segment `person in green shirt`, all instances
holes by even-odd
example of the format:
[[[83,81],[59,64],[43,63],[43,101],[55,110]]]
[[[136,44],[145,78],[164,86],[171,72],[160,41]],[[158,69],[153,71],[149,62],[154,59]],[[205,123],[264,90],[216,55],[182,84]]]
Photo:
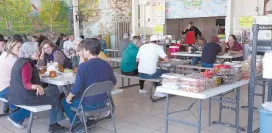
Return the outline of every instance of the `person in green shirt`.
[[[131,39],[133,40],[130,42],[125,50],[122,55],[122,58],[120,66],[121,72],[124,75],[131,76],[138,75],[138,72],[136,58],[139,48],[142,44],[142,41],[140,37],[139,36],[135,36]],[[140,88],[139,93],[142,94],[147,93],[147,90],[144,89],[144,80],[140,80]]]

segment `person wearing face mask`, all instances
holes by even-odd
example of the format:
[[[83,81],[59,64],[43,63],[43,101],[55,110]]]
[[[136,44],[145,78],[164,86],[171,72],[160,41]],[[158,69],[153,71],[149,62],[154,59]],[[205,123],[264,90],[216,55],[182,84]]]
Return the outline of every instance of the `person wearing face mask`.
[[[41,46],[41,53],[40,57],[38,61],[38,66],[45,66],[48,64],[46,63],[53,62],[58,62],[59,65],[63,65],[64,68],[71,68],[71,63],[69,58],[67,58],[67,57],[61,50],[57,49],[55,45],[49,40],[45,40],[41,43],[40,48]]]
[[[21,46],[21,41],[16,39],[10,39],[5,46],[3,52],[0,57],[0,68],[1,72],[0,75],[0,79],[2,79],[0,83],[0,97],[2,98],[6,98],[6,95],[8,91],[9,85],[10,87],[11,72],[12,68],[14,65],[14,64],[18,58],[19,50]],[[9,107],[8,103],[5,103],[3,108],[3,112],[7,114],[9,111]]]
[[[60,93],[57,86],[53,85],[48,85],[48,87],[44,88],[41,85],[39,71],[33,61],[39,59],[39,49],[38,44],[31,42],[27,42],[22,45],[19,54],[19,59],[15,63],[12,69],[11,74],[10,86],[8,92],[8,100],[10,104],[19,105],[35,106],[40,105],[45,105],[49,104],[53,107],[49,112],[49,128],[48,130],[50,133],[63,132],[67,131],[68,129],[56,123],[64,119],[64,113],[63,113],[60,105],[59,98]],[[30,116],[30,111],[22,108],[13,112],[9,115],[8,119],[15,127],[20,128],[25,128],[22,124],[24,120]]]
[[[243,54],[243,48],[241,44],[237,42],[237,39],[235,35],[230,35],[228,39],[228,42],[224,44],[225,52],[228,52],[230,54]]]
[[[186,34],[185,42],[183,43],[190,45],[194,44],[196,41],[199,35],[199,37],[202,37],[202,33],[201,32],[198,28],[194,26],[192,21],[191,20],[188,24],[187,30],[186,28],[183,32],[182,30],[182,34]]]
[[[134,36],[132,39],[132,40],[128,45],[126,49],[124,50],[120,66],[121,73],[124,75],[131,76],[138,75],[138,71],[137,66],[138,66],[136,61],[136,57],[138,53],[139,49],[142,44],[142,41],[140,37],[138,36]],[[139,93],[142,94],[147,93],[147,91],[148,90],[144,89],[144,80],[140,80],[140,88]]]

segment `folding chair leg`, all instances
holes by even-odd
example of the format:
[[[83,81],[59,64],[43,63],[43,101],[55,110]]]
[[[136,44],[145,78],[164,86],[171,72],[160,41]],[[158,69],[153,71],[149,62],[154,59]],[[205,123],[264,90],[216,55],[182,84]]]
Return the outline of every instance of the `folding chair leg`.
[[[87,123],[84,111],[85,110],[81,109],[83,119],[83,123],[85,128],[85,132],[88,133],[88,129],[86,123]]]
[[[77,109],[74,117],[72,122],[70,126],[69,133],[71,133],[72,129],[73,126],[78,113],[79,109]]]
[[[110,110],[113,123],[114,128],[113,126],[114,130],[114,133],[117,133],[116,125],[115,120],[115,116],[112,109]]]
[[[33,121],[33,117],[34,115],[32,111],[30,114],[30,116],[27,128],[27,133],[31,133],[31,130]]]

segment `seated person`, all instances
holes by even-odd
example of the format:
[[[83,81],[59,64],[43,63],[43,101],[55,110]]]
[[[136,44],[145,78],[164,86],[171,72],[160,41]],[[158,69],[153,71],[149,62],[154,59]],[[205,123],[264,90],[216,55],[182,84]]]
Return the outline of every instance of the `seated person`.
[[[198,41],[198,44],[193,46],[198,50],[195,51],[202,51],[202,49],[206,42],[205,38],[201,37]],[[192,66],[193,65],[196,65],[200,60],[202,58],[198,57],[193,57],[191,61]]]
[[[75,44],[75,53],[72,54],[71,60],[72,64],[72,68],[78,67],[78,65],[84,62],[85,62],[85,60],[83,56],[83,49],[80,43],[81,43],[82,39],[80,38],[76,38],[74,42]],[[107,61],[108,61],[108,57],[103,53],[105,52],[100,51],[99,55],[98,56],[99,58],[104,60]]]
[[[10,86],[8,90],[8,99],[9,103],[16,105],[25,105],[30,106],[45,105],[50,104],[53,108],[48,112],[50,113],[49,117],[50,123],[48,132],[52,133],[59,132],[64,132],[68,130],[67,128],[63,127],[56,122],[64,120],[64,114],[61,107],[59,103],[60,103],[59,99],[60,93],[57,86],[53,85],[50,85],[46,88],[42,88],[40,80],[39,71],[33,61],[39,59],[39,50],[38,45],[31,42],[27,42],[22,45],[19,54],[19,59],[15,63],[11,72],[11,77]],[[22,108],[9,115],[8,119],[15,127],[20,128],[25,128],[22,124],[24,120],[30,116],[30,112]]]
[[[140,78],[147,79],[154,79],[159,78],[162,74],[166,72],[166,71],[161,69],[157,69],[158,63],[158,59],[161,58],[165,61],[168,62],[169,60],[166,53],[164,52],[163,47],[159,46],[159,42],[160,42],[158,35],[152,35],[150,38],[150,43],[141,46],[136,57],[137,57],[137,62],[139,62],[138,68],[139,76]],[[158,84],[154,82],[154,86],[158,86]]]
[[[223,50],[220,45],[214,42],[210,42],[206,44],[205,44],[202,50],[202,54],[200,63],[202,67],[211,68],[213,68],[213,64],[214,64],[216,60],[216,56],[219,55],[223,55]]]
[[[2,79],[0,82],[0,97],[2,98],[6,98],[6,95],[8,91],[8,87],[10,86],[11,72],[13,67],[15,63],[18,58],[19,51],[21,46],[21,44],[20,40],[14,39],[10,39],[5,46],[5,48],[3,52],[0,56],[0,70],[2,70],[2,72],[0,74],[0,79]],[[3,109],[3,113],[7,114],[8,112],[9,114],[9,107],[8,103],[5,103]]]
[[[102,35],[98,35],[97,38],[100,42],[101,46],[101,51],[105,53],[106,54],[108,54],[108,51],[104,50],[107,49],[107,45],[105,40],[103,39]]]
[[[71,68],[71,66],[70,59],[66,57],[66,56],[61,50],[57,49],[55,45],[49,40],[46,40],[42,42],[40,46],[41,46],[41,52],[42,50],[40,57],[38,61],[38,65],[41,66],[45,66],[48,64],[46,63],[53,62],[58,62],[59,65],[63,65],[65,69],[66,68]]]
[[[108,62],[105,61],[97,57],[100,52],[101,48],[99,40],[98,40],[94,38],[91,39],[84,39],[81,43],[81,44],[83,48],[83,56],[88,59],[88,61],[81,63],[78,67],[78,69],[76,75],[76,79],[73,87],[66,99],[62,99],[62,106],[64,110],[70,121],[70,125],[72,122],[74,117],[76,116],[74,111],[72,111],[71,107],[78,107],[79,103],[84,91],[91,85],[94,83],[99,82],[105,81],[109,80],[113,82],[114,86],[116,83],[116,79],[112,69]],[[103,107],[106,103],[107,98],[107,94],[100,94],[102,95],[92,96],[85,99],[84,98],[83,104],[83,108],[87,108],[89,110],[94,110],[98,108]],[[76,130],[81,126],[79,118],[76,118],[75,124],[72,130]]]
[[[121,58],[125,50],[131,42],[129,38],[129,37],[128,33],[125,33],[124,35],[124,39],[120,40],[118,54],[119,52],[119,55]]]
[[[230,35],[228,39],[228,41],[229,42],[225,43],[225,52],[227,52],[231,54],[243,54],[243,48],[241,44],[237,42],[237,39],[235,35]]]
[[[124,75],[131,76],[138,75],[138,72],[136,58],[139,48],[142,44],[141,38],[137,36],[134,36],[132,40],[132,42],[130,42],[125,50],[124,50],[122,58],[120,65],[121,73]],[[144,88],[143,90],[144,84],[144,80],[140,80],[140,88],[139,93],[147,93],[147,92]]]

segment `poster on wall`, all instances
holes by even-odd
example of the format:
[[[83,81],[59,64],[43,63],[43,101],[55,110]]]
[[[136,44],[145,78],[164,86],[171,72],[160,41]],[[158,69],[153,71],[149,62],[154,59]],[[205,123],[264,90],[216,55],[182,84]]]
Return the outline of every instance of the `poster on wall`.
[[[227,10],[227,0],[172,0],[166,2],[166,19],[173,19],[188,18],[207,17],[222,16],[226,16]]]
[[[165,23],[165,0],[152,0],[151,3],[151,17],[150,22],[152,26],[157,25],[161,25]]]
[[[272,15],[272,0],[264,0],[264,15]]]

